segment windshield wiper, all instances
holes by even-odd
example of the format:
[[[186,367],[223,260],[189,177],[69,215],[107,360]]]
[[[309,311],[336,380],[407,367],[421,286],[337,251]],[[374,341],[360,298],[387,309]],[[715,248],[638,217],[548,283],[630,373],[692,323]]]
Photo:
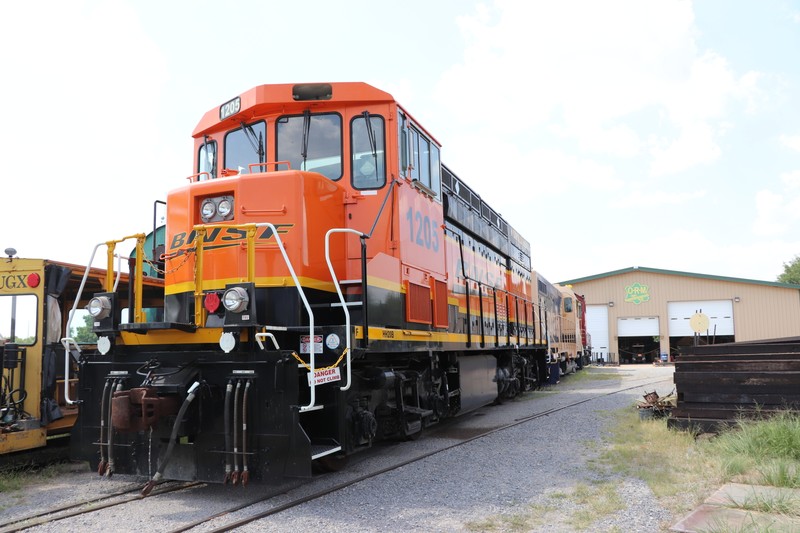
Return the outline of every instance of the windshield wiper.
[[[377,149],[376,147],[375,134],[371,123],[371,117],[369,111],[365,110],[362,114],[365,120],[368,138],[372,155],[374,160],[374,172],[377,179],[378,173]]]
[[[311,117],[310,110],[306,109],[303,114],[303,131],[302,144],[301,155],[303,162],[301,170],[305,170],[308,151],[309,140],[310,134],[310,129]]]
[[[374,131],[371,124],[371,117],[369,111],[364,110],[362,114],[365,120],[368,138],[370,145],[371,151],[374,157],[377,158],[376,144],[375,139]]]
[[[263,139],[260,131],[258,135],[256,135],[251,125],[246,125],[242,120],[241,126],[246,135],[245,135],[259,158],[259,163],[265,163],[265,157],[263,143]]]

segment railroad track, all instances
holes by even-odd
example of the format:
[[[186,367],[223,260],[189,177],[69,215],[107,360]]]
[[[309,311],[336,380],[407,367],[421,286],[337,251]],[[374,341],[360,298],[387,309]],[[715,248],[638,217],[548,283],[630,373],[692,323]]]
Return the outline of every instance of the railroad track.
[[[204,529],[205,532],[224,532],[233,530],[248,524],[315,500],[370,479],[425,459],[440,453],[448,451],[465,444],[534,420],[604,397],[673,380],[671,375],[669,378],[662,378],[641,383],[624,388],[600,394],[516,419],[512,422],[463,439],[445,447],[422,454],[401,462],[332,486],[234,521],[213,529]],[[239,505],[221,512],[217,513],[170,531],[170,533],[178,533],[188,531],[194,528],[243,509],[245,505]],[[255,503],[261,503],[269,498],[265,498]]]
[[[475,433],[471,436],[459,439],[455,442],[360,476],[333,485],[254,513],[242,518],[236,519],[214,529],[205,528],[204,531],[221,532],[228,531],[307,503],[373,478],[496,433],[600,398],[654,385],[667,381],[672,381],[672,376],[651,380],[642,380],[631,386],[595,395],[515,419],[511,422]],[[135,487],[99,497],[47,510],[0,524],[0,533],[9,533],[47,524],[143,499],[141,495],[142,483],[137,483]],[[197,527],[223,518],[253,506],[267,502],[279,495],[274,492],[269,493],[237,504],[171,530],[170,533],[185,532]],[[147,499],[174,492],[187,490],[207,485],[199,482],[190,483],[166,482],[159,485]],[[457,419],[447,424],[436,426],[427,432],[431,437],[435,437],[439,430],[446,431],[450,426],[459,424]],[[282,489],[280,494],[284,495],[307,483],[307,480],[300,480]]]
[[[120,505],[145,498],[141,495],[142,483],[136,483],[134,487],[116,492],[45,510],[35,514],[19,518],[0,524],[0,533],[11,533],[50,523]],[[151,493],[151,497],[205,485],[199,482],[171,482],[167,481],[157,486]]]

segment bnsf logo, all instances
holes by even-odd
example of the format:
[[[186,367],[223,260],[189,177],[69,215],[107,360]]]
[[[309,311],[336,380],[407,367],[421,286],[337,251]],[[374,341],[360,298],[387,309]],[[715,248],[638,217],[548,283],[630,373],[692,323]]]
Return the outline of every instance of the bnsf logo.
[[[41,278],[39,274],[35,273],[31,273],[27,275],[23,274],[12,274],[0,275],[0,289],[16,289],[35,288],[40,284]]]
[[[205,249],[223,247],[236,245],[247,239],[247,230],[238,228],[221,228],[213,228],[207,231],[203,241]],[[183,232],[175,234],[170,243],[169,250],[174,251],[193,245],[197,237],[197,232],[193,230],[190,232]],[[270,239],[273,235],[273,231],[271,227],[264,227],[257,230],[256,240],[265,240]],[[279,234],[287,234],[294,224],[278,224],[274,226]]]

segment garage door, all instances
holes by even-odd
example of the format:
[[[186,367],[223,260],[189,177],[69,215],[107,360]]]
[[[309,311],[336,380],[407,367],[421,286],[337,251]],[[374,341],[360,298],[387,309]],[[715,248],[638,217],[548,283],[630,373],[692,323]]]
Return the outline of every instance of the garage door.
[[[586,323],[587,331],[591,336],[592,352],[608,356],[609,350],[608,309],[606,305],[587,305],[586,314]]]
[[[693,336],[694,332],[690,325],[690,319],[696,312],[701,312],[709,318],[709,333],[716,335],[734,335],[733,309],[732,300],[719,300],[713,301],[668,302],[669,332],[669,337],[680,337]]]
[[[627,318],[618,318],[618,337],[624,337],[659,336],[659,322],[658,317],[629,317]]]

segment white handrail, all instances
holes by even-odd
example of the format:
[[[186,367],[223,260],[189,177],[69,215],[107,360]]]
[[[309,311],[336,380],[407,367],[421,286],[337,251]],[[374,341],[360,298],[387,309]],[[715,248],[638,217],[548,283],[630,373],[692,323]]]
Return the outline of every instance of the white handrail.
[[[258,223],[254,226],[258,228],[263,227],[270,227],[275,238],[286,265],[294,282],[303,303],[309,316],[309,336],[310,366],[309,371],[311,375],[310,392],[310,400],[309,404],[300,408],[301,412],[313,409],[315,405],[315,390],[316,384],[314,379],[315,363],[314,340],[314,315],[287,254],[276,227],[270,223]]]
[[[326,232],[325,239],[325,257],[334,285],[345,315],[345,332],[346,338],[345,342],[346,360],[346,385],[340,388],[341,391],[348,391],[351,385],[351,360],[350,349],[351,345],[350,330],[350,317],[349,310],[343,295],[330,258],[330,235],[334,233],[352,233],[364,238],[365,236],[362,232],[348,228],[332,228]],[[361,305],[366,306],[366,300]],[[362,299],[367,295],[362,294]]]
[[[275,337],[272,333],[266,332],[258,332],[255,336],[257,342],[260,348],[263,350],[265,349],[262,339],[267,338],[267,337],[271,339],[276,350],[280,350],[280,348]]]
[[[73,405],[79,402],[78,399],[72,400],[69,395],[70,355],[70,345],[73,345],[79,354],[81,351],[80,347],[74,339],[68,336],[70,332],[71,324],[79,303],[98,248],[109,243],[101,242],[94,247],[80,284],[73,307],[68,316],[68,320],[65,329],[64,336],[61,340],[61,344],[65,347],[64,372],[64,396],[65,402],[69,405]],[[118,255],[118,269],[114,285],[114,291],[116,291],[121,275],[121,265],[122,257]]]

